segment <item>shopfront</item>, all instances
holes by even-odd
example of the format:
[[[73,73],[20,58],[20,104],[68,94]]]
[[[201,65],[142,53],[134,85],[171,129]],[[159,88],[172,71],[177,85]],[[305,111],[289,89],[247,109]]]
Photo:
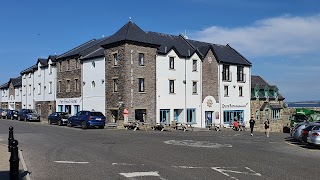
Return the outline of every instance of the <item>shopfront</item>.
[[[80,111],[82,106],[81,105],[81,98],[58,98],[56,102],[56,108],[58,112],[66,112],[72,115],[73,115]]]

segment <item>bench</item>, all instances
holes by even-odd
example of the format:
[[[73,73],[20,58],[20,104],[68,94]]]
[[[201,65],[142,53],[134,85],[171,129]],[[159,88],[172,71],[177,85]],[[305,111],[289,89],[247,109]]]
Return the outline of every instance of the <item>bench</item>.
[[[109,122],[111,123],[107,123],[106,126],[108,128],[112,128],[116,129],[117,127],[117,123],[115,123]]]
[[[143,127],[145,130],[146,132],[147,130],[148,125],[149,127],[149,123],[142,122],[138,121],[128,121],[128,122],[124,124],[124,126],[125,130],[132,129],[134,130],[132,131],[136,131],[139,127]]]
[[[180,127],[184,132],[188,129],[186,128],[191,128],[191,130],[192,132],[194,127],[192,126],[196,124],[195,122],[179,123],[181,122],[173,122],[171,127],[174,129],[178,130]]]

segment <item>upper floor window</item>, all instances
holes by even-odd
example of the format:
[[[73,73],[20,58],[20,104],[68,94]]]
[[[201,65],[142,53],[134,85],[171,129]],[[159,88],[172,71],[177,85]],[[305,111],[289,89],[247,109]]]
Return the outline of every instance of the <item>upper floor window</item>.
[[[49,75],[52,74],[52,68],[51,64],[48,65]]]
[[[28,77],[31,78],[31,73],[30,74],[29,72]]]
[[[16,89],[16,95],[19,96],[19,94],[20,88]]]
[[[23,89],[24,91],[23,96],[25,96],[27,91],[26,85],[23,85]]]
[[[169,57],[169,69],[174,69],[174,57]]]
[[[96,88],[95,87],[95,81],[92,81],[91,86],[92,89]]]
[[[59,82],[58,80],[58,92],[61,92],[61,85],[62,85],[60,80]]]
[[[197,82],[195,81],[193,81],[193,94],[197,94]]]
[[[144,53],[139,53],[139,64],[140,66],[144,66]]]
[[[114,66],[118,66],[118,53],[114,53],[113,56],[113,60]]]
[[[70,92],[71,91],[70,80],[66,80],[66,92]]]
[[[228,86],[224,86],[224,97],[228,97],[229,96],[228,91]]]
[[[118,79],[116,78],[117,79],[113,79],[113,92],[118,92]]]
[[[265,98],[269,98],[269,94],[268,90],[266,90],[264,91],[265,95]]]
[[[139,78],[139,92],[145,92],[145,89],[144,78]]]
[[[91,67],[93,69],[94,69],[96,65],[94,60],[93,62],[92,60]]]
[[[59,65],[59,72],[62,72],[62,62],[60,60]]]
[[[237,66],[237,81],[240,82],[245,82],[245,80],[244,67],[242,66]]]
[[[197,60],[193,60],[193,71],[197,71]]]
[[[274,92],[274,97],[278,97],[278,93],[275,89]]]
[[[38,73],[37,71],[39,77],[40,75],[41,77],[41,69],[39,64],[38,66],[38,71],[37,69]]]
[[[41,93],[41,83],[38,83],[38,95],[42,94]]]
[[[174,80],[169,80],[169,93],[174,93]]]
[[[78,79],[75,79],[75,90],[78,91],[79,91],[80,88],[79,81]]]
[[[223,65],[222,78],[223,81],[231,81],[231,78],[230,65]]]
[[[67,60],[67,71],[71,70],[70,69],[70,60]]]
[[[52,92],[52,82],[49,82],[49,84],[48,93],[51,94]]]
[[[29,91],[29,97],[31,94],[31,84],[29,84],[28,93]]]
[[[23,73],[23,79],[27,78],[26,77],[25,73],[24,75]]]
[[[239,96],[242,97],[243,95],[243,87],[241,86],[239,86]]]

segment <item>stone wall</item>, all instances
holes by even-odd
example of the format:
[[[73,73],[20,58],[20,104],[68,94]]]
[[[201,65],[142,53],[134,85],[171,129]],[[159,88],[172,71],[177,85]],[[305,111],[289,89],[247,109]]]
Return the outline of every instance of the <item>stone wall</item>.
[[[71,98],[80,97],[81,95],[81,84],[82,86],[81,80],[82,82],[81,73],[81,64],[80,64],[78,59],[77,58],[73,58],[73,59],[64,60],[60,60],[57,64],[57,85],[56,89],[57,93],[57,98]],[[67,80],[71,81],[70,82],[70,90],[71,91],[67,92]],[[78,81],[78,91],[76,88],[76,78]],[[61,81],[60,93],[59,91],[59,81]],[[70,64],[69,65],[68,64],[68,60]],[[68,67],[68,66],[69,66],[69,70]]]
[[[219,74],[218,69],[218,63],[213,54],[211,50],[209,50],[205,58],[202,63],[202,102],[208,96],[212,96],[215,98],[216,102],[219,102],[218,91],[219,93],[218,81],[219,83],[218,74]],[[211,62],[211,63],[209,62],[210,60]]]
[[[1,102],[1,108],[4,109],[8,109],[8,102]]]
[[[48,116],[53,112],[55,112],[55,101],[38,101],[36,102],[35,103],[35,107],[36,111],[40,114],[41,120],[47,120]]]
[[[11,95],[14,97],[15,97],[15,90],[13,85],[12,82],[10,82],[9,87],[9,99]]]
[[[155,122],[156,106],[156,61],[157,49],[140,45],[130,44],[124,44],[118,46],[105,49],[105,56],[106,88],[106,112],[107,119],[111,119],[111,109],[119,109],[119,102],[124,102],[120,108],[119,120],[123,120],[123,111],[124,107],[129,107],[129,120],[135,120],[135,109],[146,109],[146,122]],[[145,92],[138,92],[138,78],[144,78]],[[144,66],[139,66],[139,53],[144,53]],[[118,78],[118,92],[113,92],[113,80]],[[118,65],[114,66],[113,53],[118,53]],[[132,57],[132,63],[130,62]]]

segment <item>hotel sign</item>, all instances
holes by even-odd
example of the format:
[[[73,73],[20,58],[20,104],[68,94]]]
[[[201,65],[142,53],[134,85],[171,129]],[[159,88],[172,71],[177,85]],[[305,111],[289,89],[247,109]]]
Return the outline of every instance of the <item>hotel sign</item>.
[[[244,104],[222,104],[222,108],[226,109],[233,108],[243,108],[247,107],[248,103]]]
[[[77,104],[78,100],[79,99],[73,99],[69,98],[71,99],[64,99],[58,100],[58,104]]]

